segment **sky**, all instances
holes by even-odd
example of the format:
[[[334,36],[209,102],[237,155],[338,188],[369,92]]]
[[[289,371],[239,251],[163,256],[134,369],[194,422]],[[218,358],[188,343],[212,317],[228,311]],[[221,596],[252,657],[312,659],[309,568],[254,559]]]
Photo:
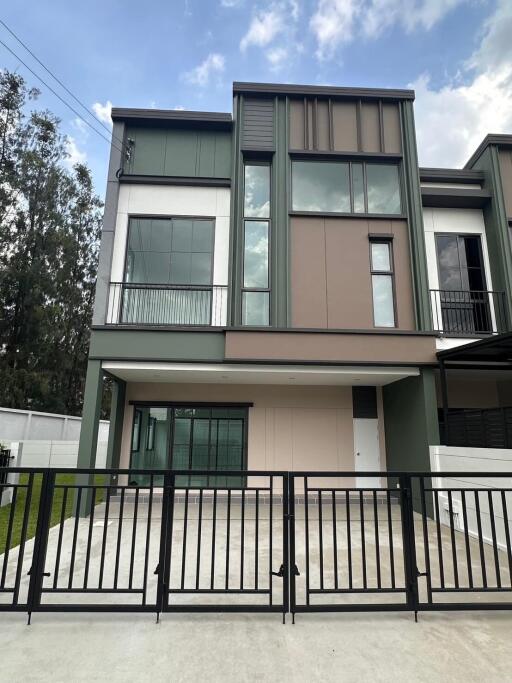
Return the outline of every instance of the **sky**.
[[[251,81],[365,87],[413,88],[416,92],[415,113],[420,166],[461,167],[487,133],[512,132],[512,0],[145,0],[88,0],[82,3],[65,0],[18,0],[3,5],[0,17],[34,53],[109,129],[111,106],[232,112],[232,81]],[[69,165],[81,160],[91,168],[97,193],[104,195],[109,145],[51,93],[20,61],[19,57],[78,109],[75,104],[0,24],[0,39],[18,55],[14,57],[0,44],[0,67],[16,70],[25,76],[29,85],[39,87],[41,94],[36,106],[56,112],[68,137]],[[84,113],[85,117],[108,138],[108,132]]]

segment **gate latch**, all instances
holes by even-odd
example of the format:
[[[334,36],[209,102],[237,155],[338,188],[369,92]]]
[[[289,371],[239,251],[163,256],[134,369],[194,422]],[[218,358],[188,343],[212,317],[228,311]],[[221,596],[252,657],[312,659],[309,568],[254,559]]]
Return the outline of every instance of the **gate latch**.
[[[51,575],[51,573],[49,572],[44,572],[43,575],[43,577],[50,577]],[[31,576],[32,572],[32,566],[27,573],[27,576]]]
[[[158,575],[159,571],[160,565],[158,564],[155,569],[154,571],[154,575]]]
[[[283,564],[281,564],[281,565],[278,572],[271,572],[272,575],[278,577],[282,578],[284,575],[284,573],[285,569]]]
[[[292,571],[294,576],[300,576],[300,573],[296,564],[294,564],[293,569]]]
[[[419,579],[419,577],[424,577],[428,576],[428,572],[420,572],[418,568],[416,566],[416,575]]]

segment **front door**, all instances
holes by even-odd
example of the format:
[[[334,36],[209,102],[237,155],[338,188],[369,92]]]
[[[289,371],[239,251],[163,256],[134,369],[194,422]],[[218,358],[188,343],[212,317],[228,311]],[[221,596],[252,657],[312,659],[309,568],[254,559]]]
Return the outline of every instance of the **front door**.
[[[356,471],[378,472],[381,468],[380,463],[378,419],[370,419],[358,418],[353,420],[355,463],[355,467]],[[381,486],[380,477],[357,477],[355,485],[359,488],[377,488]]]

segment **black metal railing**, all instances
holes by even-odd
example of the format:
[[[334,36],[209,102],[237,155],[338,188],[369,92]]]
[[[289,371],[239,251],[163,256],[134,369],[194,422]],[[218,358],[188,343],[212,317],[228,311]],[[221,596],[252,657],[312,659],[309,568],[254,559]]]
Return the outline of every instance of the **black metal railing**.
[[[451,446],[464,447],[499,448],[512,448],[512,407],[500,407],[487,409],[448,409],[448,425],[444,424],[442,411],[440,411],[440,426],[441,442]]]
[[[192,471],[144,470],[147,481],[143,486],[130,483],[131,470],[71,470],[10,468],[17,478],[3,486],[12,489],[12,503],[0,510],[0,610],[39,611],[200,612],[281,612],[284,621],[287,612],[352,611],[482,609],[512,609],[512,555],[511,544],[512,472],[478,472],[409,473],[405,472],[322,472],[230,471],[226,473],[240,485],[225,489],[206,486],[184,487],[177,484],[191,475]]]
[[[227,317],[227,286],[213,285],[170,285],[123,283],[110,283],[107,324],[170,326],[225,326]]]
[[[8,469],[10,465],[13,458],[9,449],[0,449],[0,486],[7,482],[8,473]]]
[[[476,334],[489,334],[508,330],[508,323],[504,291],[450,290],[430,289],[430,295],[434,330],[442,333],[467,335]]]

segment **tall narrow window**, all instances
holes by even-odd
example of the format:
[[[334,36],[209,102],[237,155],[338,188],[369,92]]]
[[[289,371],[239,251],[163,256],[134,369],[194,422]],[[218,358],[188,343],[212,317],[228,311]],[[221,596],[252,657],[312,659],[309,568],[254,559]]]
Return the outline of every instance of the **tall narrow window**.
[[[393,270],[392,245],[390,241],[384,240],[375,240],[370,243],[371,270],[374,318],[374,323],[376,327],[394,327],[396,323],[395,318]]]
[[[254,164],[245,165],[244,180],[244,241],[242,297],[242,324],[250,326],[269,326],[269,307],[270,293],[269,270],[270,216],[270,164]]]

